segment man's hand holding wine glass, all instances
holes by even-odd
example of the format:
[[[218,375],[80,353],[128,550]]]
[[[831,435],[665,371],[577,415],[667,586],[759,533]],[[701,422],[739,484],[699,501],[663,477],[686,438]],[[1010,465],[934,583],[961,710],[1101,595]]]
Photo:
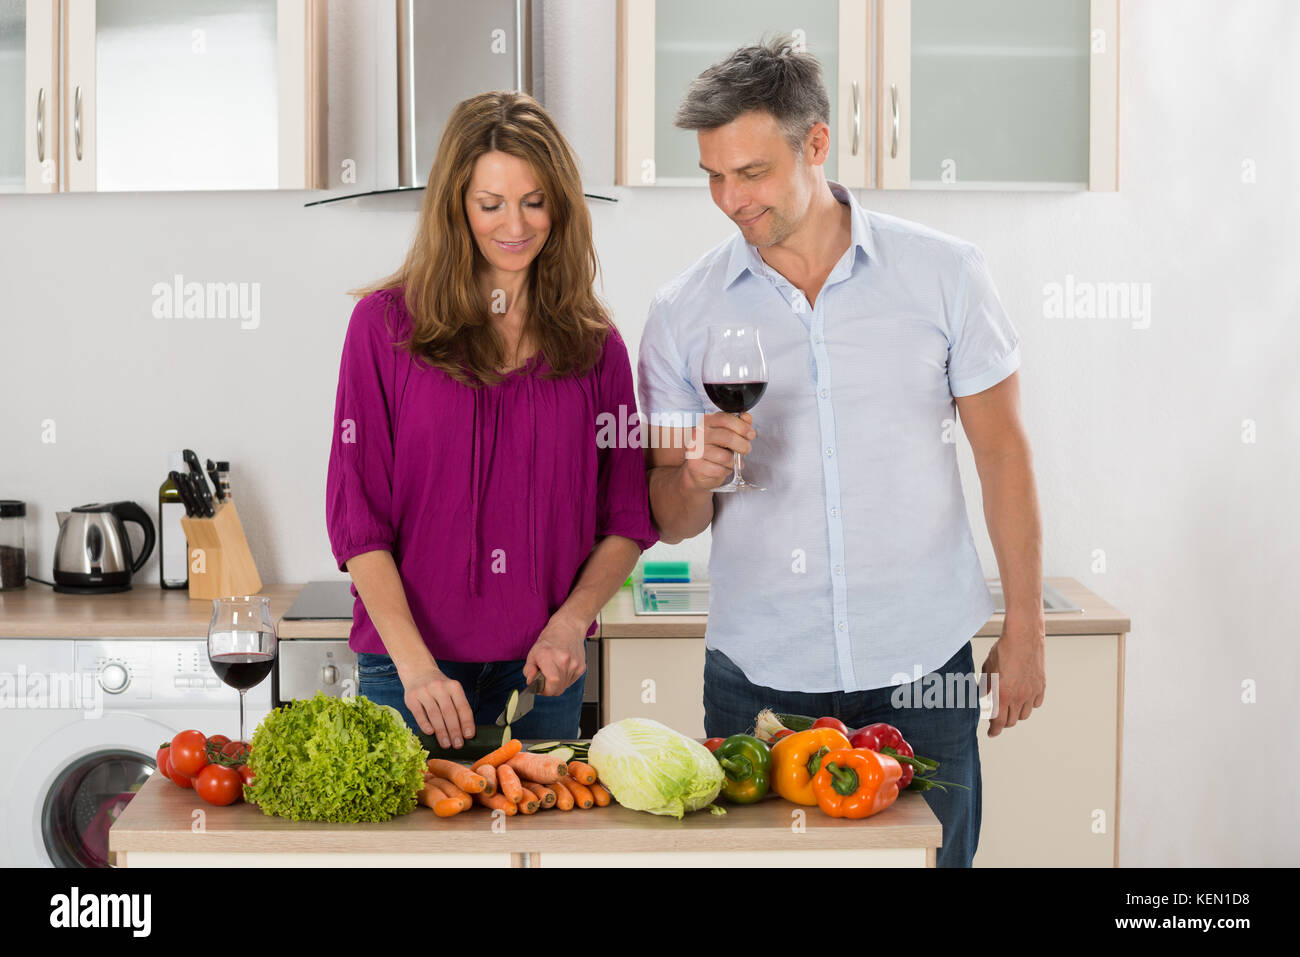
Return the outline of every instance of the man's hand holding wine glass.
[[[694,490],[709,491],[730,480],[733,475],[734,456],[738,454],[742,457],[748,453],[757,434],[751,415],[747,412],[739,416],[726,412],[713,412],[702,417],[691,436],[691,444],[686,451],[683,478]]]

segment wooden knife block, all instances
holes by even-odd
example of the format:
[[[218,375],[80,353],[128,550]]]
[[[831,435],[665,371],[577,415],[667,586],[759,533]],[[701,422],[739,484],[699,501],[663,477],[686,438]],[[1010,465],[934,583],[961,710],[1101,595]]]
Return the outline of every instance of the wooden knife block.
[[[190,599],[207,599],[257,594],[263,587],[233,501],[215,504],[215,515],[211,518],[180,518],[187,538],[188,590]]]

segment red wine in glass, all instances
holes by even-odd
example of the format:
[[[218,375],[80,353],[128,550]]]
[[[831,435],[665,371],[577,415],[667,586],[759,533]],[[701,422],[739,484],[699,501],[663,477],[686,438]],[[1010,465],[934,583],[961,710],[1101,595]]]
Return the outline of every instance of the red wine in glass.
[[[213,610],[208,633],[208,658],[215,675],[229,686],[238,690],[240,698],[240,741],[247,741],[245,734],[245,692],[265,679],[273,667],[277,646],[277,638],[267,596],[242,596],[213,599]]]
[[[738,415],[749,410],[757,404],[767,386],[767,381],[735,382],[705,382],[704,387],[709,399],[723,411]]]
[[[710,400],[721,410],[738,416],[754,407],[763,395],[768,381],[766,364],[757,327],[752,326],[711,326],[709,330],[701,374],[702,383]],[[763,491],[761,487],[751,482],[746,482],[741,475],[740,457],[737,452],[733,457],[733,474],[730,481],[713,489],[714,492]]]
[[[210,656],[210,662],[216,676],[229,686],[238,690],[246,690],[257,685],[269,674],[274,662],[274,654],[233,653]]]

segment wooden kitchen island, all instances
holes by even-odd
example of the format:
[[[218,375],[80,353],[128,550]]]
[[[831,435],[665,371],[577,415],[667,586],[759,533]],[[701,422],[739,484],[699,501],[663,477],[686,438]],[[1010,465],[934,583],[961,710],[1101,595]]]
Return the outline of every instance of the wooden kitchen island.
[[[802,808],[773,795],[752,806],[726,805],[725,816],[698,811],[680,821],[615,806],[498,818],[482,806],[442,820],[426,807],[384,823],[327,824],[271,817],[252,804],[213,807],[154,773],[111,828],[108,847],[119,867],[389,866],[406,867],[840,866],[933,867],[942,827],[918,792],[904,792],[893,806],[863,821],[831,819],[817,808]]]

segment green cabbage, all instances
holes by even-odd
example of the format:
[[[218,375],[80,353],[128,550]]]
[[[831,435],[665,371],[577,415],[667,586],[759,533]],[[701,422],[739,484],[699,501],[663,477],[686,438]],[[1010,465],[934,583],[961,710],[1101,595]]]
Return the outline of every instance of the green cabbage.
[[[718,761],[702,744],[652,719],[627,718],[601,728],[590,742],[588,761],[619,804],[632,809],[681,819],[685,813],[710,806],[722,787],[724,776]],[[726,813],[715,806],[712,813]]]
[[[428,754],[396,710],[361,697],[333,698],[318,692],[312,699],[295,701],[270,713],[254,732],[247,761],[255,779],[245,788],[245,799],[258,804],[266,814],[293,819],[334,822],[378,822],[413,811],[421,787]]]

